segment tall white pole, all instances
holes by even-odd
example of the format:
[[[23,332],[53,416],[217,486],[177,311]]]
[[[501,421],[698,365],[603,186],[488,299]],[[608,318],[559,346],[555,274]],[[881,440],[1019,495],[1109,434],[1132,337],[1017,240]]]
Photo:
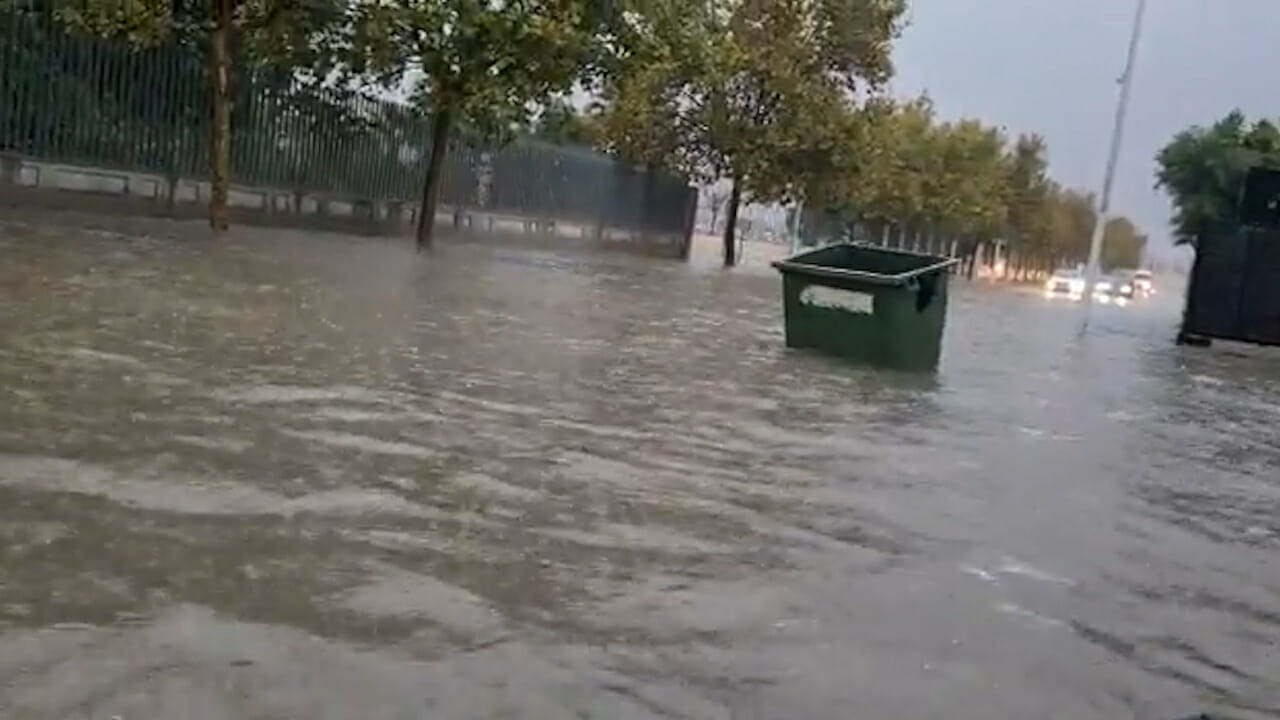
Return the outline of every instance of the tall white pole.
[[[1080,328],[1081,335],[1086,331],[1090,320],[1093,290],[1098,278],[1101,249],[1109,216],[1111,194],[1121,145],[1136,60],[1145,14],[1147,0],[1138,0],[1123,76],[1119,80],[1120,92],[1115,114],[1113,130],[1096,220],[1092,234],[1089,254],[1085,272],[1085,289],[1083,297],[1083,316]]]

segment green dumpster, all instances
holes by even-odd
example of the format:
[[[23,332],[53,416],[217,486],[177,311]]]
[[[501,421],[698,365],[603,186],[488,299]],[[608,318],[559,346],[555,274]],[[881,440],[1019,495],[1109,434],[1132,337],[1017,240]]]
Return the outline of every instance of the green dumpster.
[[[851,244],[836,244],[804,252],[772,264],[782,274],[786,346],[815,349],[826,353],[882,367],[909,370],[932,370],[939,360],[946,312],[948,271],[957,259]]]

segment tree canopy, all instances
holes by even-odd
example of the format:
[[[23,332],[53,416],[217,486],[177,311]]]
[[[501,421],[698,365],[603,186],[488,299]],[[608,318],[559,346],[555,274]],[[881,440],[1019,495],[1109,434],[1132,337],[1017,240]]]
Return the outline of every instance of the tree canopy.
[[[638,163],[667,165],[704,181],[728,176],[732,182],[725,232],[726,264],[732,264],[737,208],[743,196],[760,200],[786,199],[800,195],[808,175],[822,167],[840,138],[833,130],[842,126],[851,101],[884,83],[892,75],[891,48],[905,15],[905,0],[715,0],[705,3],[651,0],[627,14],[620,56],[602,83],[601,144]]]
[[[1030,133],[1010,139],[1005,131],[974,119],[940,120],[927,96],[899,101],[876,97],[845,113],[835,141],[821,168],[806,175],[803,196],[811,209],[844,219],[846,233],[869,232],[872,239],[917,245],[956,242],[962,252],[970,252],[1001,239],[1022,269],[1045,270],[1052,265],[1084,261],[1096,217],[1094,198],[1089,194],[1062,187],[1048,175],[1048,148],[1043,138]],[[1104,267],[1134,267],[1140,262],[1145,240],[1130,220],[1120,217],[1108,222],[1103,259]]]
[[[1172,223],[1175,243],[1194,246],[1199,238],[1218,227],[1235,222],[1238,202],[1247,170],[1256,166],[1280,169],[1280,123],[1262,118],[1251,123],[1240,110],[1234,110],[1210,126],[1195,126],[1178,133],[1157,153],[1157,187],[1167,191],[1173,206]]]

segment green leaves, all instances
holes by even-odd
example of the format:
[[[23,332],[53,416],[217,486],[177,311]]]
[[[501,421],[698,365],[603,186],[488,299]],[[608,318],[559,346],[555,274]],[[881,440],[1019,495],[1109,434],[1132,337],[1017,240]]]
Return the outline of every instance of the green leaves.
[[[1140,265],[1147,240],[1138,230],[1131,221],[1122,216],[1108,221],[1105,232],[1101,258],[1101,265],[1105,268],[1135,268]]]
[[[589,26],[593,15],[588,0],[389,0],[362,0],[353,6],[353,67],[389,86],[407,78],[416,83],[414,98],[427,113],[447,104],[463,122],[487,136],[499,136],[526,122],[535,107],[571,88],[591,59],[594,39]]]
[[[1198,238],[1225,224],[1234,223],[1238,198],[1247,170],[1252,166],[1280,167],[1280,130],[1274,122],[1264,119],[1251,123],[1236,109],[1209,127],[1192,127],[1177,134],[1157,155],[1156,186],[1169,193],[1174,208],[1173,227],[1176,243],[1194,245]]]
[[[590,145],[598,134],[597,118],[581,113],[563,98],[555,98],[542,108],[535,123],[530,128],[531,134],[543,140],[557,144]]]
[[[738,178],[749,195],[758,200],[786,200],[811,192],[833,172],[843,133],[851,132],[849,102],[854,91],[880,86],[892,72],[888,51],[898,31],[905,7],[899,0],[714,0],[704,3],[653,0],[633,5],[623,15],[620,52],[603,84],[602,140],[608,148],[638,162],[661,163],[707,180],[729,175]]]

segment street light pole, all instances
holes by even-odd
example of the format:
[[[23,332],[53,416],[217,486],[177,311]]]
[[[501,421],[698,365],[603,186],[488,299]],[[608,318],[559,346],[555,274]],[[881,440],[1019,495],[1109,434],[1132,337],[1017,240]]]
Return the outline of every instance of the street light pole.
[[[1084,334],[1087,329],[1091,312],[1093,289],[1098,279],[1100,256],[1110,209],[1110,199],[1121,145],[1137,54],[1144,22],[1147,0],[1137,0],[1137,4],[1124,72],[1119,80],[1120,90],[1098,211],[1092,234],[1089,254],[1085,272],[1085,291],[1082,299],[1084,307],[1080,333]]]

